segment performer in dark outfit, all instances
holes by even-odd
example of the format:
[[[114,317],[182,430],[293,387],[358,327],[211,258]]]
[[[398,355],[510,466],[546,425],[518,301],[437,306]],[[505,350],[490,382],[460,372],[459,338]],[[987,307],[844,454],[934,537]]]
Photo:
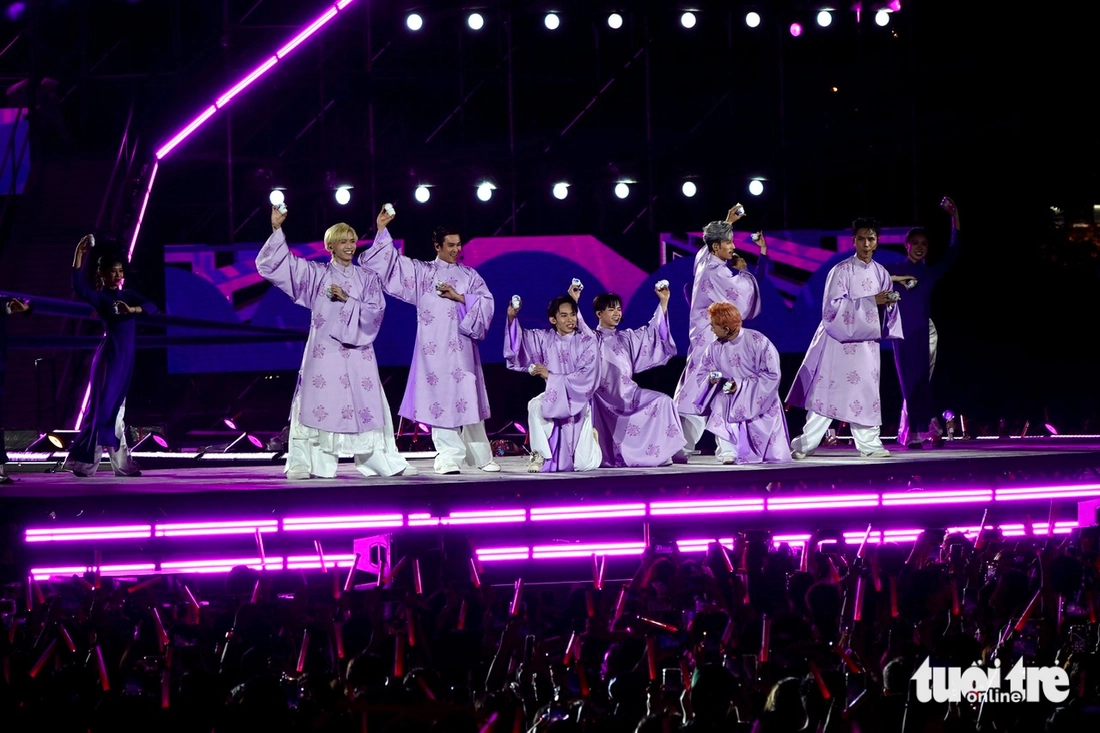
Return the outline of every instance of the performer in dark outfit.
[[[896,368],[903,397],[903,402],[897,440],[899,447],[922,448],[922,440],[931,445],[936,445],[943,430],[937,418],[930,382],[934,357],[930,351],[930,332],[934,332],[930,319],[931,295],[936,284],[952,266],[960,250],[960,229],[958,208],[951,198],[945,196],[940,206],[951,215],[953,227],[949,250],[936,265],[930,266],[924,262],[930,243],[924,228],[913,228],[906,236],[907,259],[899,263],[886,265],[893,281],[905,284],[907,288],[898,304],[902,319],[903,340],[894,342],[893,347]]]
[[[94,239],[87,235],[78,242],[73,262],[73,288],[78,295],[92,305],[105,326],[105,339],[96,350],[91,369],[91,393],[81,432],[71,446],[64,468],[81,477],[93,476],[99,465],[103,449],[107,448],[115,476],[140,476],[140,469],[130,456],[125,437],[124,415],[125,401],[134,369],[137,316],[158,312],[155,305],[137,293],[124,288],[124,255],[108,251],[98,257],[98,281],[95,287],[91,285],[88,270],[88,257]]]
[[[2,408],[4,381],[6,370],[7,344],[7,315],[18,313],[29,314],[31,309],[30,301],[23,301],[12,297],[5,304],[0,316],[0,484],[9,484],[14,482],[6,473],[5,465],[9,460],[6,450],[3,427],[3,412]]]

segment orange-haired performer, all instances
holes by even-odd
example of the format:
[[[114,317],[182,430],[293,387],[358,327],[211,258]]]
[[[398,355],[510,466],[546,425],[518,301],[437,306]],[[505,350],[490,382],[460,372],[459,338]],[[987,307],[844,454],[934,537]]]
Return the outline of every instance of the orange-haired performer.
[[[708,346],[700,365],[698,378],[709,380],[710,388],[700,396],[697,405],[705,412],[709,409],[706,429],[716,436],[718,447],[715,458],[722,464],[783,463],[792,461],[784,413],[778,391],[780,379],[779,355],[773,344],[759,331],[742,328],[742,317],[737,307],[727,302],[715,302],[707,310],[716,340]]]

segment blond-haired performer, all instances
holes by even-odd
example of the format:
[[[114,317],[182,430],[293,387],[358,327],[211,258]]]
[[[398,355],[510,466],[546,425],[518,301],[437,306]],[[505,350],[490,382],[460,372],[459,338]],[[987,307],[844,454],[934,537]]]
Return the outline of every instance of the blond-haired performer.
[[[287,213],[273,206],[271,216],[273,232],[257,256],[257,269],[261,275],[313,314],[291,410],[291,425],[285,472],[288,479],[334,478],[340,455],[353,455],[357,471],[366,476],[414,475],[416,471],[397,451],[389,405],[382,387],[373,346],[382,321],[385,304],[381,285],[375,273],[352,265],[358,234],[347,224],[335,224],[325,232],[324,243],[332,258],[328,263],[312,262],[290,253],[282,227]]]

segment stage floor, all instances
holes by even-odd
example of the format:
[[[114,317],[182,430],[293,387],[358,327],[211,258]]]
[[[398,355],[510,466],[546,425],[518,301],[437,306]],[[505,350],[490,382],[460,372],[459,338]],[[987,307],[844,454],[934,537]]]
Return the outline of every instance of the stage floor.
[[[16,483],[0,487],[0,508],[12,532],[23,537],[17,564],[55,574],[56,568],[83,567],[97,550],[122,574],[137,563],[183,572],[179,563],[227,558],[252,565],[260,535],[277,567],[293,568],[310,561],[314,541],[322,542],[347,563],[353,541],[382,533],[401,533],[402,541],[431,542],[457,533],[477,546],[479,559],[521,562],[611,552],[628,559],[640,551],[643,533],[698,549],[716,537],[725,542],[737,531],[766,528],[777,537],[802,538],[815,528],[829,528],[856,537],[873,522],[879,542],[909,537],[924,527],[955,527],[972,534],[985,511],[990,522],[1022,534],[1027,521],[1040,533],[1049,525],[1060,535],[1079,526],[1081,501],[1100,500],[1100,439],[955,440],[939,450],[896,451],[887,459],[863,459],[849,446],[825,448],[806,460],[775,466],[721,466],[709,455],[693,457],[689,464],[650,469],[603,469],[586,473],[528,474],[526,457],[500,457],[501,473],[465,469],[458,476],[436,476],[430,456],[411,459],[420,472],[416,477],[364,478],[343,462],[338,478],[288,482],[273,454],[214,458],[142,456],[144,476],[118,479],[107,470],[86,480],[53,469],[57,461],[9,465]]]

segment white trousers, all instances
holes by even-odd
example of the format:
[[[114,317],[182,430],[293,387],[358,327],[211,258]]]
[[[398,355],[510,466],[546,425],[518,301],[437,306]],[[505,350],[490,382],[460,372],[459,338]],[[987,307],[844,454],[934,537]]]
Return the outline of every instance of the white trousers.
[[[929,318],[929,344],[930,362],[929,379],[931,379],[935,367],[937,354],[938,340],[938,333],[935,325],[933,321]]]
[[[817,449],[834,419],[811,411],[808,411],[803,433],[791,442],[791,451],[808,454]],[[881,426],[865,426],[849,423],[857,449],[862,453],[869,453],[883,449],[880,434]]]
[[[573,458],[574,471],[580,472],[598,469],[602,461],[602,453],[594,433],[590,404],[585,409],[579,431],[579,440]],[[528,425],[531,449],[539,454],[546,460],[550,460],[552,456],[550,437],[554,427],[553,421],[543,417],[541,409],[543,398],[542,393],[528,402]]]
[[[684,455],[691,455],[706,429],[707,416],[703,415],[681,414],[679,416],[681,420],[682,428],[685,438],[685,445],[683,451]]]
[[[132,459],[127,443],[124,419],[125,413],[125,399],[120,407],[115,424],[115,434],[119,441],[120,446],[118,451],[108,448],[106,450],[115,476],[127,476],[138,472],[140,468]],[[99,467],[104,449],[102,446],[97,445],[93,454],[94,458],[92,463],[87,464],[70,460],[66,460],[64,467],[68,470],[78,471],[89,476],[94,475]]]
[[[369,477],[398,475],[410,465],[398,450],[394,436],[394,427],[387,401],[383,392],[383,427],[363,433],[355,434],[331,433],[303,426],[298,420],[299,408],[297,396],[292,406],[285,473],[303,473],[322,478],[334,478],[336,474],[340,455],[353,455],[356,470],[363,476]]]
[[[437,472],[442,468],[458,467],[464,462],[468,465],[480,468],[492,462],[493,458],[490,442],[486,433],[484,421],[455,428],[449,428],[432,426],[431,431],[432,439],[437,452],[433,466]]]

